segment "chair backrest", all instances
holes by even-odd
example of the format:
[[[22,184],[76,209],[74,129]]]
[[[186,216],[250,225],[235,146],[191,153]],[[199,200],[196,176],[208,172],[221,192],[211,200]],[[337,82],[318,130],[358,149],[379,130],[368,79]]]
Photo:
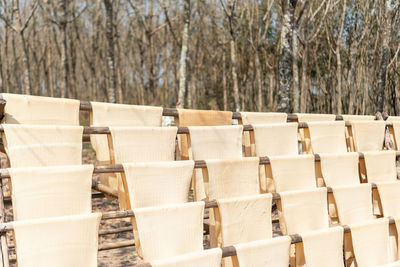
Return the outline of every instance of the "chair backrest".
[[[6,152],[10,160],[10,164],[12,168],[25,167],[53,166],[60,165],[78,165],[82,164],[82,143],[83,127],[79,126],[65,126],[43,125],[29,125],[3,124],[4,131],[3,138]]]
[[[351,128],[349,132],[352,138],[353,144],[352,151],[358,152],[379,151],[383,149],[385,134],[386,121],[351,121]]]
[[[5,108],[5,114],[4,123],[9,124],[30,124],[43,125],[47,124],[52,125],[60,125],[79,126],[79,115],[80,101],[72,99],[35,96],[14,94],[2,93],[0,97],[7,101]]]
[[[11,179],[13,213],[14,221],[73,215],[91,213],[92,209],[91,200],[91,189],[92,183],[93,165],[76,165],[74,166],[38,167],[18,168],[12,168],[8,169]]]
[[[308,129],[305,129],[304,133],[307,147],[305,148],[308,153],[320,154],[318,153],[342,153],[347,152],[346,139],[345,132],[346,130],[344,121],[331,121],[327,122],[308,122]]]

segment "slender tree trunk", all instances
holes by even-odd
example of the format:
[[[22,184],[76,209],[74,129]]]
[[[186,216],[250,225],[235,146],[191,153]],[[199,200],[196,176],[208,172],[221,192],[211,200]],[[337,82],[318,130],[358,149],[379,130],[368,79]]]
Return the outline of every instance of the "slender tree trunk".
[[[300,107],[300,111],[301,113],[305,113],[306,112],[307,104],[307,100],[308,90],[307,86],[308,58],[308,44],[306,41],[304,48],[302,60],[302,73],[301,88]]]
[[[67,15],[68,15],[67,11],[69,3],[69,0],[60,0],[61,14],[61,18],[59,24],[62,36],[61,55],[61,60],[63,72],[62,76],[62,97],[64,97],[68,98],[69,96],[69,72],[68,51],[68,45],[67,40],[68,42],[67,29]]]
[[[260,113],[263,109],[263,93],[262,86],[261,67],[260,60],[258,51],[256,51],[255,54],[255,62],[256,80],[258,93],[257,94],[257,102],[258,110]]]
[[[114,27],[113,22],[114,24],[113,17],[113,0],[104,0],[105,9],[106,13],[106,36],[108,44],[107,51],[107,57],[109,72],[110,73],[109,78],[109,82],[107,88],[107,94],[108,102],[112,103],[116,103],[116,73],[114,51]]]
[[[235,40],[232,38],[231,37],[230,44],[231,57],[232,69],[232,75],[233,85],[234,97],[235,107],[235,111],[240,111],[240,105],[239,88],[238,81],[237,66],[236,51]]]
[[[343,7],[341,22],[341,24],[336,43],[336,49],[337,69],[337,73],[336,71],[337,77],[337,100],[336,113],[341,114],[342,112],[342,71],[341,56],[340,52],[344,27],[344,24],[346,12],[346,8],[347,0],[344,0]]]
[[[185,16],[184,26],[182,34],[182,43],[180,59],[179,74],[179,90],[177,107],[182,108],[186,107],[185,106],[185,98],[184,100],[186,93],[186,76],[187,66],[186,68],[187,61],[188,45],[189,37],[190,15],[191,11],[190,10],[190,0],[185,0],[184,4]]]
[[[293,27],[292,38],[292,44],[293,68],[293,82],[292,86],[293,96],[293,111],[295,112],[299,112],[299,84],[299,79],[298,58],[298,37],[296,32],[295,27]]]
[[[385,3],[384,14],[384,18],[382,38],[382,47],[381,45],[382,52],[380,68],[379,73],[379,77],[377,82],[378,90],[377,107],[378,111],[382,112],[385,107],[385,92],[387,89],[386,79],[387,71],[390,55],[390,49],[389,45],[391,32],[391,0],[386,0]]]
[[[293,74],[292,70],[293,66],[292,49],[292,40],[294,25],[294,15],[295,9],[297,2],[296,0],[281,0],[282,11],[283,17],[281,33],[280,59],[279,64],[279,79],[278,102],[278,111],[287,112],[291,112],[290,104],[291,92],[293,81]]]
[[[228,101],[227,88],[226,71],[226,55],[225,50],[223,50],[222,55],[223,58],[222,59],[223,64],[222,69],[222,78],[223,96],[223,102],[224,110],[228,110]]]

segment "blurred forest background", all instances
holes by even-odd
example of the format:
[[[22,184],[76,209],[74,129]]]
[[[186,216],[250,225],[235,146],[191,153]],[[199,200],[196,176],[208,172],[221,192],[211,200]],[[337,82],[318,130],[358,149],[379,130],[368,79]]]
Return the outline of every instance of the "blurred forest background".
[[[372,114],[378,110],[384,110],[394,115],[400,115],[400,0],[118,0],[0,0],[0,91],[7,92],[136,104],[156,105],[203,109],[270,111]]]

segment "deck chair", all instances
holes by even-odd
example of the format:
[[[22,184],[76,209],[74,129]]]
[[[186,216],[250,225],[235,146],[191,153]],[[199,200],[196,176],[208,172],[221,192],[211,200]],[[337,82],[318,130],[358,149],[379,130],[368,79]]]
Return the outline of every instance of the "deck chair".
[[[349,135],[351,142],[350,147],[350,151],[357,152],[379,151],[383,149],[384,144],[386,121],[350,121],[351,125],[348,129]]]
[[[127,209],[139,208],[189,202],[188,201],[190,184],[194,169],[194,161],[188,160],[183,161],[144,162],[123,163],[124,173],[123,177],[124,193],[126,191]]]
[[[241,119],[239,120],[239,124],[246,125],[265,124],[282,123],[286,123],[287,119],[287,113],[269,112],[241,112]],[[255,156],[255,146],[254,141],[251,140],[249,131],[244,131],[243,136],[244,152],[247,157],[251,156]]]
[[[396,150],[400,150],[400,120],[392,120],[392,126],[389,126],[389,132],[392,140],[394,141],[395,147]]]
[[[1,98],[7,101],[5,108],[5,115],[2,123],[11,124],[16,124],[57,125],[79,126],[79,115],[80,101],[71,99],[46,97],[25,95],[2,93],[0,97]]]
[[[8,169],[11,179],[12,187],[12,204],[14,221],[26,220],[82,214],[86,214],[91,213],[92,209],[91,196],[93,165],[77,165],[73,166],[30,167],[26,168],[12,168]]]
[[[3,124],[4,131],[2,135],[4,142],[6,152],[12,168],[27,167],[51,166],[64,165],[78,165],[82,164],[82,141],[83,127],[79,126],[66,126],[44,125],[31,125]]]
[[[303,122],[307,123],[312,122],[335,121],[336,117],[336,115],[332,114],[321,114],[301,113],[294,113],[297,117],[297,122]],[[301,128],[303,129],[299,129],[298,134],[298,138],[300,141],[302,145],[302,151],[309,153],[311,152],[307,152],[307,147],[310,145],[306,143],[310,141],[307,139],[305,133],[305,129]]]
[[[356,115],[342,114],[343,121],[371,121],[375,120],[375,116],[373,115]]]
[[[280,192],[296,190],[311,189],[317,189],[317,182],[315,172],[314,155],[297,155],[295,156],[276,156],[270,157],[270,165],[268,165],[266,174],[268,192],[274,193],[275,192]]]
[[[120,164],[134,162],[168,161],[174,161],[175,142],[177,131],[177,127],[110,127],[111,135],[108,136],[109,140],[108,140],[111,153],[110,154],[111,164]],[[126,174],[122,173],[118,180],[118,197],[121,210],[122,209],[126,209],[128,201],[125,198],[126,195],[124,190],[123,181],[126,178],[121,178]]]
[[[175,120],[176,125],[180,127],[197,126],[215,126],[232,125],[232,112],[228,111],[201,110],[183,109],[178,109],[178,116]],[[178,136],[178,142],[180,150],[180,156],[182,160],[193,159],[189,150],[189,136],[186,134],[182,134]]]
[[[302,243],[297,243],[292,247],[291,260],[291,266],[306,266],[310,267],[319,266],[343,266],[343,254],[342,250],[343,244],[343,227],[329,227],[329,219],[327,205],[327,188],[314,189],[294,191],[288,191],[280,193],[281,199],[277,202],[280,226],[281,230],[284,235],[288,235],[299,234],[302,238]]]
[[[194,160],[220,159],[241,158],[242,156],[242,140],[243,126],[240,125],[236,126],[192,126],[188,127],[190,136],[189,143],[189,149]],[[203,169],[196,169],[194,177],[194,182],[195,200],[201,200],[206,198],[206,197],[203,173]]]
[[[304,129],[304,139],[305,149],[306,153],[312,154],[327,153],[343,153],[347,152],[346,140],[345,131],[346,133],[345,122],[343,121],[330,121],[328,122],[311,122],[307,123],[308,127]]]
[[[255,144],[255,155],[259,157],[286,156],[296,156],[299,152],[298,148],[297,131],[298,123],[278,123],[276,124],[257,124],[253,125],[254,131],[250,132],[250,142]],[[270,184],[266,177],[272,177],[270,166],[268,165],[263,165],[259,167],[260,169],[260,185],[262,193],[270,192],[269,190]]]
[[[91,102],[92,110],[90,113],[90,125],[102,127],[115,126],[127,127],[128,126],[139,126],[160,127],[162,123],[162,116],[163,108],[161,107],[130,105],[95,102]],[[96,158],[99,164],[110,164],[110,154],[108,142],[106,135],[91,135],[90,139],[92,146],[96,153]],[[118,182],[116,174],[101,174],[99,180],[104,184],[115,189],[117,189]]]
[[[138,208],[133,210],[135,215],[132,219],[133,224],[136,248],[139,255],[143,260],[152,264],[175,257],[186,255],[192,255],[191,259],[193,266],[200,266],[196,261],[200,258],[195,256],[204,253],[203,244],[203,228],[204,202],[190,202],[192,203],[174,204],[157,207]],[[216,261],[211,266],[219,266],[221,259],[214,254],[208,255]]]
[[[63,267],[80,266],[97,267],[98,239],[98,231],[101,217],[101,213],[93,213],[91,214],[86,214],[60,217],[30,220],[25,220],[12,223],[14,230],[14,236],[16,244],[17,263],[19,267],[28,267],[39,266],[43,267],[58,266]]]
[[[260,193],[259,180],[259,159],[254,157],[246,157],[244,158],[222,159],[216,159],[206,160],[207,167],[203,172],[204,187],[206,198],[212,200],[239,197],[256,195]],[[217,231],[215,219],[218,212],[218,208],[209,209],[209,222],[210,244],[211,247],[218,247],[218,242],[219,232]]]
[[[272,198],[272,194],[257,194],[259,195],[222,199],[217,199],[218,207],[216,214],[216,222],[218,237],[218,247],[233,246],[231,245],[273,238],[272,237],[272,220],[271,216]],[[237,264],[232,264],[230,257],[223,260],[225,267],[239,265]]]

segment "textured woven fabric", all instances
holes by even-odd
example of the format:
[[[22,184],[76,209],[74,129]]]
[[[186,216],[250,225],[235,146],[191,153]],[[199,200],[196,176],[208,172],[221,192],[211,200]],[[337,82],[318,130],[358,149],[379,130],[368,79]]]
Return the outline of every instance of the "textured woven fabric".
[[[295,113],[296,116],[297,114],[298,122],[305,122],[322,121],[333,121],[336,119],[336,115],[332,114],[320,114],[302,113]]]
[[[272,238],[272,221],[271,217],[272,195],[270,194],[260,194],[258,195],[217,200],[220,217],[220,224],[222,236],[221,246],[228,246],[236,244],[271,238]]]
[[[152,267],[221,267],[222,250],[218,248],[213,249],[209,249],[199,252],[191,253],[178,256],[170,258],[163,260],[159,260],[151,262]]]
[[[105,127],[114,126],[152,126],[154,127],[161,126],[163,108],[161,107],[116,104],[96,102],[91,102],[92,109],[91,116],[91,126],[101,126]],[[100,161],[109,161],[110,159],[108,141],[106,135],[91,135],[91,142],[93,147],[96,152],[96,158]]]
[[[280,124],[265,124],[253,125],[254,131],[255,142],[256,150],[256,156],[260,157],[263,156],[274,156],[295,155],[299,154],[298,153],[297,129],[298,125],[297,123],[284,123]]]
[[[178,109],[179,121],[179,126],[209,126],[228,125],[232,125],[232,112],[230,111],[203,110],[179,109]]]
[[[128,192],[129,205],[127,206],[129,209],[136,208],[165,205],[168,204],[188,202],[190,183],[194,168],[194,161],[186,160],[188,161],[154,162],[148,162],[126,163],[123,164],[126,184],[125,192]]]
[[[394,120],[396,121],[392,121],[393,127],[393,138],[396,145],[396,149],[399,150],[400,150],[400,120]]]
[[[17,168],[12,168],[8,169],[11,177],[12,187],[12,195],[13,217],[15,221],[72,215],[91,213],[92,208],[91,201],[91,192],[93,165],[77,165],[73,166],[39,167]]]
[[[368,121],[375,120],[375,116],[373,115],[351,115],[343,114],[341,115],[344,121],[349,121],[364,120]]]
[[[345,131],[345,121],[331,121],[327,122],[308,122],[308,129],[310,136],[310,140],[311,148],[313,153],[343,153],[347,152],[346,140]]]
[[[3,124],[4,131],[3,138],[6,151],[12,168],[27,167],[52,166],[63,165],[78,165],[82,164],[82,141],[83,127],[77,126],[64,126],[42,125],[29,125]]]
[[[58,125],[79,126],[79,115],[80,101],[71,99],[59,98],[55,98],[36,96],[13,94],[1,93],[0,97],[7,101],[5,108],[5,117],[4,122],[8,124],[23,124]]]
[[[390,263],[389,242],[389,221],[385,217],[380,219],[370,220],[367,221],[349,225],[351,230],[352,242],[353,249],[356,261],[358,267],[374,267]]]
[[[272,172],[272,177],[274,181],[276,192],[281,192],[293,190],[313,189],[316,188],[316,181],[314,163],[314,155],[298,155],[296,156],[280,156],[270,157],[271,168]]]
[[[400,184],[399,180],[394,182],[384,182],[376,183],[378,189],[380,202],[382,209],[383,215],[384,217],[395,216],[400,216]]]
[[[208,196],[210,200],[253,195],[260,193],[259,182],[259,158],[250,157],[248,158],[226,159],[220,159],[206,160],[208,175],[208,184],[209,192]]]
[[[101,217],[101,213],[95,213],[91,214],[79,215],[61,217],[20,221],[12,223],[14,229],[16,246],[17,262],[19,267],[34,267],[38,266],[45,267],[52,267],[57,266],[61,267],[82,266],[97,267],[98,240],[98,231]]]
[[[379,151],[383,149],[385,133],[386,121],[351,121],[351,131],[354,143],[354,151],[361,152],[375,151]]]
[[[317,188],[319,189],[293,191],[289,191],[280,193],[281,199],[281,210],[279,215],[281,228],[284,234],[295,234],[328,228],[329,224],[327,205],[327,188]]]
[[[305,233],[301,234],[302,239],[302,243],[304,251],[304,264],[297,264],[297,266],[318,267],[322,266],[327,267],[337,267],[344,266],[343,257],[343,236],[344,232],[343,227],[333,227],[331,228],[323,229]],[[296,254],[296,258],[298,257]]]
[[[369,183],[388,182],[397,180],[396,159],[396,151],[377,151],[373,152],[367,152],[363,153],[364,155],[365,163],[367,178]]]
[[[263,124],[278,123],[285,123],[287,120],[287,114],[285,113],[271,112],[241,112],[241,116],[243,125]]]
[[[192,202],[181,204],[173,204],[160,207],[152,207],[133,209],[135,216],[132,220],[133,224],[136,249],[138,253],[144,260],[149,262],[166,259],[184,254],[203,251],[203,230],[204,202]]]
[[[320,158],[321,171],[324,181],[325,185],[331,187],[337,186],[352,185],[356,185],[360,183],[359,174],[359,169],[358,165],[359,161],[359,157],[358,153],[354,152],[346,152],[348,153],[328,154],[319,154]]]
[[[372,197],[371,186],[370,184],[358,184],[360,185],[340,186],[332,187],[333,192],[336,204],[339,220],[342,225],[357,223],[368,220],[373,219]]]
[[[291,240],[289,236],[283,236],[279,237],[245,243],[235,244],[234,246],[238,255],[233,259],[234,267],[263,267],[267,266],[282,267],[287,267],[289,264],[289,255]]]

